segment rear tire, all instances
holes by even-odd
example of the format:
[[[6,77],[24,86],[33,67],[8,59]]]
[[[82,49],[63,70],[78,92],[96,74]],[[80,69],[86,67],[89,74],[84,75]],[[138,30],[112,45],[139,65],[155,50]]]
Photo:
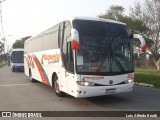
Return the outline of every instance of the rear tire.
[[[36,83],[36,80],[32,77],[32,73],[30,69],[29,72],[29,79],[30,79],[32,83]]]
[[[62,97],[66,96],[65,95],[65,93],[60,90],[59,85],[59,80],[57,76],[57,74],[54,78],[53,85],[54,90],[57,96]]]

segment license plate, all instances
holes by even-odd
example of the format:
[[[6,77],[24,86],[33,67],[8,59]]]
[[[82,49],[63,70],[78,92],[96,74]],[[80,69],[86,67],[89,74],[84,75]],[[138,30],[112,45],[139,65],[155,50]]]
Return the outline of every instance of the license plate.
[[[106,89],[106,92],[107,94],[111,94],[116,93],[116,88],[112,88],[114,89]]]

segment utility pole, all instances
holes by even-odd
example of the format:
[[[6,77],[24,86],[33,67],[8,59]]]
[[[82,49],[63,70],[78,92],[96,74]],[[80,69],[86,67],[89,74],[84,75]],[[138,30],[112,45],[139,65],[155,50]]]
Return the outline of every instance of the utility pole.
[[[0,17],[1,27],[2,33],[1,38],[4,37],[4,31],[3,26],[2,13],[2,7],[1,3],[2,3],[7,0],[0,0]]]
[[[6,37],[10,37],[12,35],[8,35],[3,38],[0,39],[3,41],[4,48],[3,51],[3,63],[5,63],[5,57],[6,59],[5,52],[6,48],[5,50],[6,44],[5,40],[6,42]],[[7,49],[8,49],[8,48],[7,47]],[[7,52],[8,52],[8,51],[7,50]]]
[[[2,51],[3,55],[3,63],[5,63],[5,42],[4,31],[3,27],[2,14],[2,7],[1,3],[7,0],[0,0],[0,20],[1,24],[2,36],[0,33],[1,40],[3,41],[4,49],[2,50],[3,52]]]

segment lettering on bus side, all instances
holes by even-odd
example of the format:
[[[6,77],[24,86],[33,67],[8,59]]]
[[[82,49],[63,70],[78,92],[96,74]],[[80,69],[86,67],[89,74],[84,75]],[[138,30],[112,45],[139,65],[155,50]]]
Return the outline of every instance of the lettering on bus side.
[[[58,63],[60,59],[60,54],[56,54],[58,53],[50,55],[44,54],[42,56],[42,61],[41,61],[43,65],[45,60],[46,62],[47,60],[48,64],[51,64]]]

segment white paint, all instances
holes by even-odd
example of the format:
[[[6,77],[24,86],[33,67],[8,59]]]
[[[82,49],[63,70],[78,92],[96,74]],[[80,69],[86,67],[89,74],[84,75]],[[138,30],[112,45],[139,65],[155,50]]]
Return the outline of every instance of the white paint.
[[[6,87],[19,86],[26,86],[31,84],[10,84],[8,85],[0,85],[0,87]]]

